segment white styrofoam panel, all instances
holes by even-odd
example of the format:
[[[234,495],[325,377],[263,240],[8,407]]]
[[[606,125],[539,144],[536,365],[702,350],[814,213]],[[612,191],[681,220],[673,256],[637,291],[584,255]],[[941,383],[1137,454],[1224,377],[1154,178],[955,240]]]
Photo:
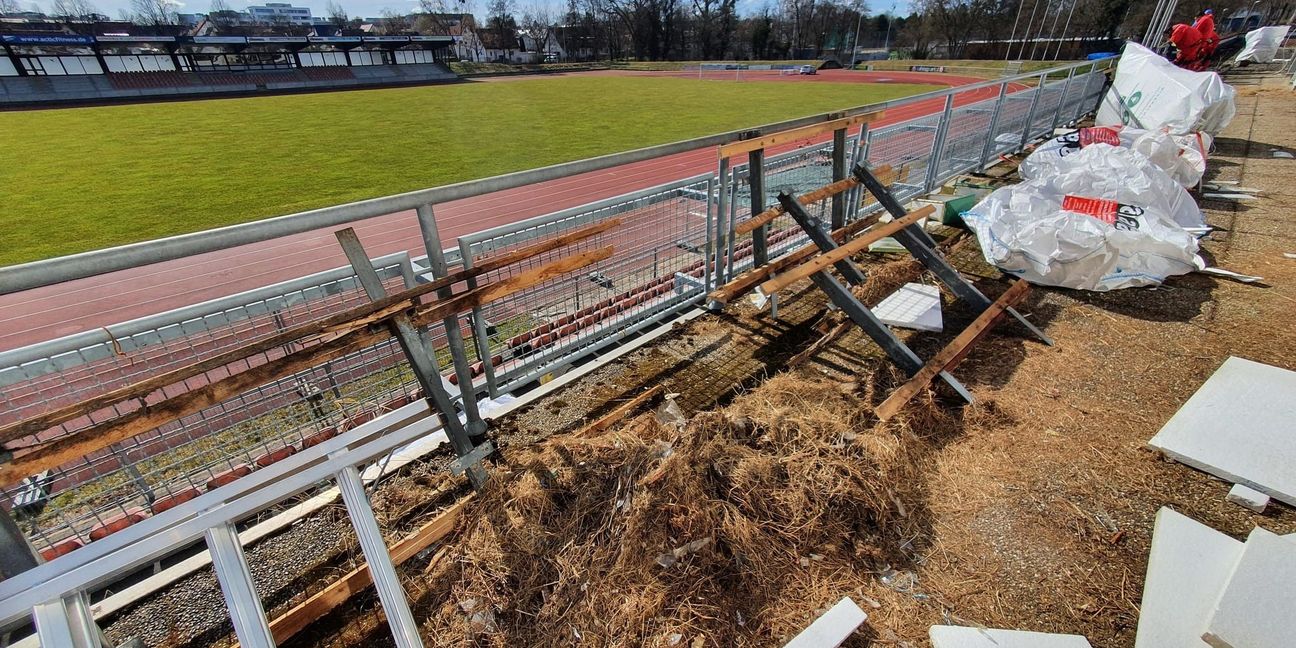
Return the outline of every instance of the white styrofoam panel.
[[[929,628],[929,635],[933,648],[1093,648],[1084,636],[1077,635],[1056,634],[957,626],[936,626]]]
[[[1270,497],[1267,495],[1242,484],[1235,484],[1230,490],[1226,497],[1227,501],[1235,503],[1258,513],[1262,513],[1269,503]]]
[[[1296,544],[1289,539],[1256,527],[1243,545],[1241,555],[1214,606],[1202,638],[1208,644],[1216,648],[1290,648],[1296,635]]]
[[[1149,442],[1150,446],[1178,461],[1231,482],[1243,484],[1290,505],[1296,506],[1296,434],[1296,372],[1230,356]]]
[[[1243,543],[1177,512],[1163,506],[1156,515],[1134,648],[1205,648],[1209,645],[1201,639],[1209,617],[1243,550]]]
[[[943,330],[943,321],[940,300],[940,293],[938,287],[917,283],[908,283],[881,301],[872,311],[879,320],[888,325],[924,331],[939,332]]]
[[[835,648],[847,639],[867,618],[866,613],[850,598],[846,596],[785,645],[785,648]]]

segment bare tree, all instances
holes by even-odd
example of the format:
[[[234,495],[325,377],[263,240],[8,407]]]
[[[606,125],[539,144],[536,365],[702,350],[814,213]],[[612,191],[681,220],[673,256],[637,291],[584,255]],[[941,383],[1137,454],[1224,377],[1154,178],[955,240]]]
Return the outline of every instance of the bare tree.
[[[0,0],[0,14],[18,13],[22,11],[22,7],[17,0]]]
[[[380,33],[388,35],[398,35],[403,34],[411,30],[412,22],[407,14],[402,14],[389,9],[383,9],[381,16],[381,24],[378,26]]]
[[[177,21],[177,9],[179,5],[173,0],[132,0],[131,5],[134,12],[133,21],[139,24],[153,26],[174,25]]]
[[[537,4],[527,9],[523,15],[521,27],[532,40],[534,51],[543,57],[549,40],[554,28],[554,22],[547,8],[543,5]]]
[[[98,11],[96,7],[88,0],[54,0],[52,7],[52,15],[67,21],[78,19],[86,19],[95,15]]]
[[[219,27],[228,27],[238,24],[240,17],[238,13],[230,8],[226,0],[211,0],[207,17],[208,21]]]
[[[336,28],[341,29],[345,27],[348,21],[348,16],[346,11],[340,3],[330,0],[326,5],[325,9],[329,22]]]

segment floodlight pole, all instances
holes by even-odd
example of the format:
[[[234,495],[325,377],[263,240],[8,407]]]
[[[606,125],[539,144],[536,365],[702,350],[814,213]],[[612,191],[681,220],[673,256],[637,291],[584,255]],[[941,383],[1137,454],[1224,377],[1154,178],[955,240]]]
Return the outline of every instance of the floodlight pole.
[[[858,47],[858,39],[860,30],[862,26],[862,21],[863,15],[862,6],[857,5],[857,24],[852,45],[851,54],[852,52],[850,67],[851,70],[855,70]]]
[[[1017,13],[1014,22],[1013,29],[1007,44],[1005,54],[1005,63],[1009,60],[1011,52],[1012,43],[1015,38],[1017,28],[1024,6],[1025,0],[1019,0],[1018,12]]]

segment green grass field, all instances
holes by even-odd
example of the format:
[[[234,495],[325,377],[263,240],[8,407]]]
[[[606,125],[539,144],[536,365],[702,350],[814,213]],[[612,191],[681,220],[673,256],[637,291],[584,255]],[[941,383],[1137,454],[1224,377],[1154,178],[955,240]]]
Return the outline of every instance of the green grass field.
[[[0,149],[9,153],[0,167],[0,184],[5,194],[0,220],[0,266],[209,228],[620,151],[929,91],[932,86],[767,82],[724,83],[668,78],[571,77],[379,90],[0,113]]]

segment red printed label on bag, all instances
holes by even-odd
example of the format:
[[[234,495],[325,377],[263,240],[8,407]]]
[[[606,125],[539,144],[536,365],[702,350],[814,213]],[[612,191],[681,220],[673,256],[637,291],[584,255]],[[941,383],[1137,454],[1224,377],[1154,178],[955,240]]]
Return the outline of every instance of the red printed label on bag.
[[[1143,209],[1136,206],[1119,203],[1113,200],[1066,195],[1062,200],[1062,210],[1092,217],[1118,229],[1134,231],[1139,229],[1139,219],[1144,213]]]
[[[1116,129],[1103,127],[1081,128],[1078,133],[1078,142],[1080,147],[1083,147],[1098,143],[1119,146],[1120,142],[1119,134]]]

